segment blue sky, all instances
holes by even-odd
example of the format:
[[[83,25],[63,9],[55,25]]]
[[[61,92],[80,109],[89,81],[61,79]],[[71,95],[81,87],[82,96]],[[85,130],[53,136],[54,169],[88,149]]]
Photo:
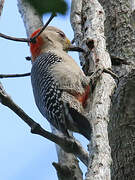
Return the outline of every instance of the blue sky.
[[[56,172],[52,165],[52,162],[57,162],[57,158],[54,144],[46,139],[36,135],[32,135],[30,132],[30,128],[15,114],[11,110],[0,104],[0,169],[0,180],[46,180],[44,179],[52,180],[56,180],[57,178]],[[39,112],[35,104],[32,92],[30,77],[23,78],[19,78],[5,79],[0,80],[3,84],[7,92],[18,105],[29,115],[35,120],[42,125],[45,129],[50,131],[49,123],[42,116]],[[0,48],[1,52],[0,65],[0,74],[21,73],[30,72],[31,67],[31,63],[25,60],[25,57],[30,55],[29,48],[26,43],[22,43],[10,41],[4,39],[0,39]],[[6,0],[2,16],[0,20],[0,32],[4,33],[8,35],[19,37],[26,37],[25,29],[20,15],[17,8],[17,0]],[[70,19],[69,14],[65,17],[58,17],[54,19],[51,25],[55,26],[63,30],[71,41],[73,37],[73,32],[70,23]],[[73,58],[78,59],[77,53],[73,53]],[[79,139],[85,140],[79,135]],[[47,18],[45,15],[44,22]],[[83,168],[85,166],[81,165]]]

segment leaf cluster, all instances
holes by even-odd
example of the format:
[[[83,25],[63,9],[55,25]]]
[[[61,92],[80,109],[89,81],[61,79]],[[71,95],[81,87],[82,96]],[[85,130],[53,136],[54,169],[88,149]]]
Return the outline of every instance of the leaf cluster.
[[[29,3],[36,11],[41,16],[46,13],[49,13],[50,12],[54,14],[59,13],[63,15],[66,13],[67,9],[67,3],[63,0],[23,0]]]

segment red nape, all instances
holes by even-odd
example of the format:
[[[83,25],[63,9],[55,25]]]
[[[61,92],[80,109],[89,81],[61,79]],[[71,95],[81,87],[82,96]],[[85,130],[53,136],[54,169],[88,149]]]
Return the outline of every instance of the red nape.
[[[41,36],[38,36],[36,39],[36,43],[30,43],[30,49],[32,56],[32,61],[34,61],[36,57],[40,55],[41,48],[43,44],[43,40]],[[35,36],[39,31],[40,33],[40,29],[37,30],[31,34],[30,38],[31,36],[31,38]]]

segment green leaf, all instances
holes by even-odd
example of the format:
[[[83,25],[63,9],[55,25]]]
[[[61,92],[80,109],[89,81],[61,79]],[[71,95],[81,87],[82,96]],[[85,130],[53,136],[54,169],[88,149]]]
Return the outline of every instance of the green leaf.
[[[64,15],[66,13],[67,9],[67,3],[63,0],[23,0],[27,2],[32,6],[33,6],[35,10],[36,10],[38,14],[42,16],[43,14],[51,12],[52,13],[59,13]]]

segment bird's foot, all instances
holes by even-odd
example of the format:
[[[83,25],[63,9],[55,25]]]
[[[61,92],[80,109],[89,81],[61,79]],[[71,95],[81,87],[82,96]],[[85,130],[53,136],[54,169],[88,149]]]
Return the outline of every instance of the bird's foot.
[[[97,69],[94,73],[93,71],[89,77],[90,83],[92,87],[92,90],[94,90],[94,86],[95,87],[98,80],[102,74],[102,73],[106,73],[110,74],[113,78],[117,79],[119,83],[119,77],[109,68],[104,68],[102,69],[101,68]]]

